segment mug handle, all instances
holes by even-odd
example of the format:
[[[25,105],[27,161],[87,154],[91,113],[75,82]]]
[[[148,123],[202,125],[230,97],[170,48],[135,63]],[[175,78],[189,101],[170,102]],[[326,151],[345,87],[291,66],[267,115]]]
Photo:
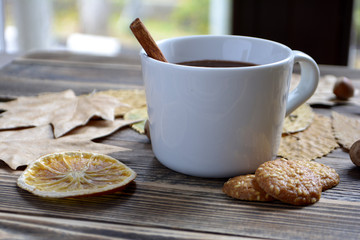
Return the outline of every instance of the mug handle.
[[[301,70],[301,79],[297,87],[292,91],[289,94],[286,107],[286,116],[287,116],[307,100],[313,95],[317,87],[319,80],[320,76],[320,72],[318,67],[315,61],[308,55],[300,51],[293,51],[294,57],[294,63],[299,63]]]

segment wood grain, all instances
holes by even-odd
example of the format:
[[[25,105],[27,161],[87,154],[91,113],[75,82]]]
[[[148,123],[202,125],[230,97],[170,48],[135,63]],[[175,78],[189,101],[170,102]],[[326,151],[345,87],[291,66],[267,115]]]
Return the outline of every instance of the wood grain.
[[[360,169],[351,163],[348,153],[338,149],[318,161],[336,169],[340,176],[341,180],[338,186],[323,193],[320,201],[314,205],[303,207],[284,204],[280,202],[266,203],[240,201],[227,197],[221,190],[223,184],[227,179],[200,178],[188,176],[169,170],[158,162],[154,156],[148,139],[128,127],[107,137],[95,141],[129,148],[131,151],[113,153],[109,154],[138,172],[136,180],[121,192],[97,197],[61,199],[46,199],[35,196],[17,187],[16,181],[22,170],[13,171],[0,160],[0,239],[113,239],[117,238],[136,239],[231,239],[235,238],[254,239],[358,239],[360,235],[358,224],[360,220],[360,192],[359,188],[360,178]],[[108,75],[106,66],[94,67],[90,57],[82,64],[73,65],[69,64],[75,58],[78,62],[81,57],[70,58],[69,62],[60,56],[55,61],[45,64],[37,58],[31,64],[31,57],[24,61],[15,61],[0,71],[0,95],[3,99],[10,96],[31,95],[48,90],[59,91],[70,83],[72,88],[79,92],[92,91],[93,87],[109,87],[120,88],[141,86],[141,79],[139,71],[136,80],[121,80],[117,83],[113,78],[117,71],[121,79],[133,70],[116,70],[112,62]],[[332,109],[354,115],[359,114],[358,106],[337,106],[330,109],[316,108],[316,112],[328,115]],[[104,80],[87,79],[89,67],[102,71]],[[64,74],[68,71],[78,74]],[[26,74],[31,74],[31,79]]]
[[[228,235],[221,236],[217,234],[213,234],[188,231],[182,231],[174,229],[149,227],[130,225],[123,225],[90,221],[84,221],[68,219],[45,217],[34,217],[18,214],[0,213],[0,225],[5,227],[0,233],[0,237],[3,239],[28,239],[28,232],[33,232],[32,235],[36,235],[36,239],[49,239],[55,236],[58,239],[85,239],[94,240],[126,238],[127,239],[168,239],[172,238],[181,239],[234,239],[234,236]]]
[[[51,62],[63,62],[64,64],[73,63],[80,63],[84,64],[88,63],[95,64],[107,64],[111,65],[116,64],[125,64],[140,65],[140,60],[137,54],[126,55],[122,54],[118,56],[105,56],[93,55],[77,53],[75,54],[71,52],[67,51],[35,51],[18,58],[17,60],[26,60],[26,59],[34,61],[38,60],[42,61]],[[140,46],[139,49],[133,50],[138,53],[140,50]]]
[[[0,210],[6,212],[10,211],[19,214],[34,216],[47,216],[80,220],[84,221],[91,220],[103,223],[120,224],[139,226],[150,226],[163,229],[175,228],[182,231],[198,231],[202,233],[241,235],[264,238],[268,237],[279,238],[298,238],[300,230],[302,239],[320,239],[331,232],[327,239],[354,238],[360,233],[357,224],[360,214],[357,210],[360,206],[358,189],[359,171],[348,161],[340,163],[338,158],[325,158],[321,161],[336,168],[342,178],[339,186],[324,193],[320,202],[312,206],[304,207],[291,206],[279,202],[271,203],[263,203],[240,201],[229,198],[220,191],[225,179],[201,179],[176,173],[162,166],[153,156],[149,143],[124,142],[117,140],[106,141],[116,141],[118,145],[132,148],[133,152],[124,152],[111,154],[132,168],[139,174],[135,182],[122,192],[105,196],[89,198],[51,200],[37,197],[15,186],[15,181],[20,172],[4,172],[5,166],[2,166],[0,185],[1,189],[0,196],[2,200]],[[339,150],[333,154],[344,155]]]
[[[8,76],[12,76],[20,78],[35,79],[45,79],[69,81],[89,82],[101,82],[114,84],[119,83],[124,84],[129,83],[141,85],[142,83],[140,68],[137,66],[121,64],[108,66],[100,65],[96,67],[90,64],[84,64],[70,63],[67,65],[60,62],[48,62],[46,63],[42,62],[34,66],[34,63],[30,61],[15,61],[11,64],[6,66],[1,70],[1,74]]]

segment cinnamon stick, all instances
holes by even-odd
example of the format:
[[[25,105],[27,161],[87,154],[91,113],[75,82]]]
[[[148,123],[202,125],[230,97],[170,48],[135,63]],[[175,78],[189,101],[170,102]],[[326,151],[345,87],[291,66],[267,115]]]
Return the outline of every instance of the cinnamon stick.
[[[167,62],[167,60],[166,59],[146,28],[139,18],[137,18],[130,24],[130,28],[136,38],[147,54],[148,56],[160,61]]]

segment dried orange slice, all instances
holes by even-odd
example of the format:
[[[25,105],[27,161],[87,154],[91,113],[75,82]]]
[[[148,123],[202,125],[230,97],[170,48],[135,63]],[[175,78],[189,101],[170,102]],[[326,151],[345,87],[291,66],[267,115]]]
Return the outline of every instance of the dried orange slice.
[[[31,163],[25,170],[19,178],[17,182],[18,186],[36,195],[43,197],[55,198],[74,197],[94,195],[99,195],[116,191],[123,187],[135,179],[136,173],[124,164],[113,158],[107,155],[85,152],[73,151],[75,152],[66,152],[49,154],[42,157]]]

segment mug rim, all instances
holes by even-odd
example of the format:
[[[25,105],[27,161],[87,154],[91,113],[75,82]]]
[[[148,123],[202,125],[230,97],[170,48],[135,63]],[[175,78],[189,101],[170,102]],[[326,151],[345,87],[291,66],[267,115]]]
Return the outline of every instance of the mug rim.
[[[176,63],[160,61],[151,57],[147,55],[143,48],[140,51],[140,56],[146,60],[154,63],[163,64],[174,67],[179,68],[195,70],[220,71],[227,70],[225,71],[238,70],[245,70],[272,67],[283,64],[289,61],[293,56],[293,50],[287,46],[281,43],[275,41],[262,38],[246,36],[238,35],[192,35],[188,36],[174,37],[156,41],[156,42],[160,48],[160,45],[167,42],[176,40],[177,41],[192,39],[208,38],[229,39],[245,39],[253,41],[260,41],[269,43],[275,45],[284,49],[288,52],[288,56],[280,60],[268,63],[251,66],[233,67],[205,67],[197,66],[181,65]]]

